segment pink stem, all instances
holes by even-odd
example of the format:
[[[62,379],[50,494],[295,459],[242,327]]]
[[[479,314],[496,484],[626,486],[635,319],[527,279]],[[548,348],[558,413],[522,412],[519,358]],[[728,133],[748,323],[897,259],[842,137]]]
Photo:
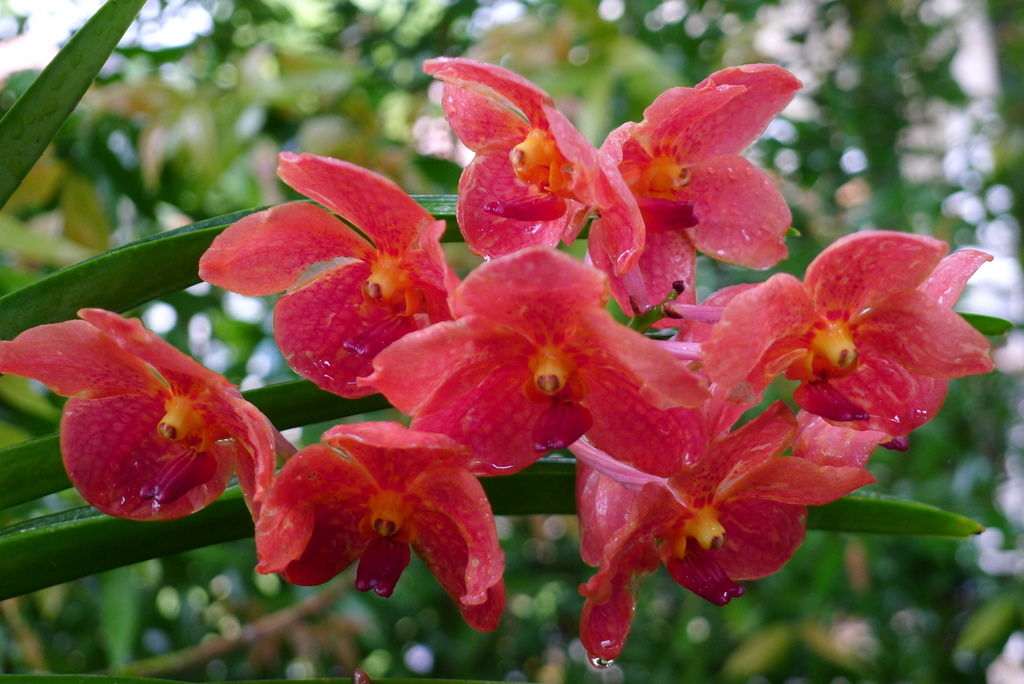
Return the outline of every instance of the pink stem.
[[[617,461],[605,452],[592,445],[584,437],[569,446],[569,450],[582,462],[599,472],[613,479],[627,489],[634,491],[640,491],[646,483],[652,482],[667,483],[667,479],[654,476]]]
[[[705,323],[716,323],[721,319],[724,308],[714,306],[696,305],[671,302],[665,302],[664,307],[666,314],[676,318]]]
[[[683,361],[698,361],[702,359],[700,343],[688,342],[682,342],[670,340],[661,340],[657,343],[676,358]]]

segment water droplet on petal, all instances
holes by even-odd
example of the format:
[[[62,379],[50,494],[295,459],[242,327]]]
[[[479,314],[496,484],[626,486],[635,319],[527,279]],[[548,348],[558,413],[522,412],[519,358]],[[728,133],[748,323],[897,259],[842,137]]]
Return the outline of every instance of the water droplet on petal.
[[[603,669],[611,666],[615,661],[610,659],[607,660],[598,656],[591,655],[588,659],[591,665],[597,668]]]

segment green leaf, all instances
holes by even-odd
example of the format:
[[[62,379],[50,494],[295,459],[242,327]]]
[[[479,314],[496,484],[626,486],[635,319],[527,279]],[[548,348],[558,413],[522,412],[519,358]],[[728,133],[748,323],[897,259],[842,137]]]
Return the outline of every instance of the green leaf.
[[[24,179],[76,106],[144,4],[146,0],[109,0],[97,12],[66,44],[0,121],[0,148],[3,152],[3,162],[0,166],[0,208],[4,205]]]
[[[346,399],[319,389],[310,381],[298,380],[273,385],[243,392],[243,396],[263,412],[277,428],[281,430],[388,408],[389,404],[381,394],[357,399]],[[71,487],[64,469],[60,453],[59,436],[54,434],[0,450],[0,509],[35,499]]]
[[[987,336],[1001,336],[1006,334],[1015,327],[1013,322],[1007,320],[995,317],[978,314],[964,313],[959,314],[963,318],[978,331]]]
[[[227,226],[259,209],[253,209],[207,220],[109,251],[59,271],[26,287],[0,298],[0,339],[11,339],[21,332],[39,325],[67,320],[75,317],[79,309],[93,307],[122,312],[168,293],[186,288],[199,282],[197,262],[215,237]]]
[[[4,684],[180,684],[180,680],[175,680],[117,675],[24,675],[4,674]],[[372,684],[502,684],[498,682],[479,680],[418,678],[379,678],[375,677]],[[323,684],[328,683],[337,684],[352,683],[352,678],[333,678],[331,679],[292,679],[233,681],[232,684]]]
[[[244,217],[265,209],[261,207],[241,211],[202,221],[112,250],[64,269],[21,289],[0,298],[0,339],[11,339],[21,332],[34,326],[73,319],[79,309],[93,307],[123,312],[169,293],[184,289],[199,282],[198,261],[215,237],[227,227]],[[437,218],[451,219],[443,239],[458,242],[461,238],[454,220],[455,196],[427,195],[414,198]]]
[[[38,518],[0,530],[0,577],[2,581],[0,596],[8,598],[78,578],[156,557],[249,536],[254,532],[253,523],[238,489],[234,489],[201,511],[175,521],[141,522],[109,517],[90,507],[75,509],[64,513]]]
[[[88,507],[31,520],[0,530],[0,600],[114,568],[207,545],[252,536],[254,527],[239,490],[235,487],[210,506],[190,516],[175,521],[141,522],[112,518]],[[881,532],[893,534],[963,537],[981,530],[978,522],[923,504],[879,497],[851,496],[821,507],[811,508],[808,524],[811,528],[847,532]],[[541,461],[518,473],[506,477],[481,479],[496,515],[571,513],[574,505],[574,462],[559,459]]]
[[[964,538],[983,532],[984,526],[972,519],[925,504],[882,495],[851,495],[825,505],[809,508],[807,528],[833,531],[915,536],[933,536],[955,538]]]

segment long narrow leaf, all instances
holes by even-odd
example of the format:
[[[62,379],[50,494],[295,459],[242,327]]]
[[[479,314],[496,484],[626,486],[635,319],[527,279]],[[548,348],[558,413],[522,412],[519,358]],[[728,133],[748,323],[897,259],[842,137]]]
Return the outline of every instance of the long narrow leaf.
[[[383,409],[390,406],[381,394],[357,399],[346,399],[319,389],[309,381],[296,380],[247,391],[242,394],[266,415],[277,428],[282,430]],[[61,460],[58,435],[51,435],[0,450],[0,509],[35,499],[71,487]]]
[[[131,563],[225,541],[252,536],[253,524],[239,492],[236,488],[200,512],[172,522],[137,522],[108,517],[89,507],[32,520],[0,530],[0,600]],[[807,526],[823,530],[927,536],[964,537],[981,531],[981,525],[964,517],[922,504],[879,497],[850,496],[827,505],[811,509]],[[574,464],[568,461],[538,463],[517,474],[502,478],[487,478],[483,480],[495,514],[513,514],[570,512],[574,504]],[[543,492],[543,497],[532,496],[535,491]]]
[[[0,148],[3,152],[0,162],[0,208],[7,202],[77,105],[144,4],[146,0],[108,0],[88,22],[73,36],[10,109],[0,122]]]
[[[198,283],[198,261],[215,237],[228,226],[246,216],[263,208],[254,208],[202,221],[112,250],[57,272],[28,286],[0,298],[0,339],[11,339],[24,330],[38,325],[72,319],[80,308],[94,307],[123,312],[159,297]],[[455,196],[429,196],[415,197],[433,216],[450,221],[444,239],[450,241],[461,240],[453,219]]]
[[[180,680],[175,680],[119,675],[93,675],[4,675],[4,684],[180,684]],[[480,680],[419,678],[373,678],[374,684],[501,684],[498,682]],[[352,683],[352,678],[333,678],[329,680],[323,679],[276,679],[240,681],[233,681],[232,684],[324,684],[328,682],[336,684]]]

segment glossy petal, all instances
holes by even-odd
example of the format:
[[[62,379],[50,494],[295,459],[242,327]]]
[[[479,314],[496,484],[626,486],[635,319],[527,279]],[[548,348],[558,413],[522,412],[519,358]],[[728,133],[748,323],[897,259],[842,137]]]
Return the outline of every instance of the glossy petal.
[[[732,580],[729,576],[715,561],[713,555],[698,547],[688,551],[682,559],[671,555],[664,559],[668,572],[678,584],[704,599],[718,606],[724,606],[733,598],[738,598],[745,593],[744,588]]]
[[[11,374],[34,378],[62,396],[80,396],[84,398],[99,398],[127,393],[159,395],[159,381],[149,372],[145,363],[120,347],[114,339],[84,321],[68,321],[63,323],[39,326],[23,332],[12,341],[0,341],[0,373]]]
[[[938,378],[951,378],[990,372],[995,367],[989,355],[990,346],[986,338],[947,306],[935,300],[923,290],[906,290],[889,296],[855,319],[854,341],[859,346],[871,347],[901,365],[912,373]]]
[[[388,311],[366,304],[360,289],[370,273],[370,268],[362,261],[347,261],[309,281],[305,286],[281,297],[274,309],[275,339],[285,359],[295,371],[324,389],[346,397],[357,397],[373,393],[373,389],[357,385],[356,378],[370,374],[374,355],[358,355],[345,349],[345,343],[373,326],[394,318]]]
[[[285,152],[280,155],[278,172],[281,178],[297,191],[319,202],[350,222],[371,240],[379,251],[391,254],[402,254],[421,232],[429,230],[436,231],[436,220],[393,182],[364,168],[340,160],[308,154],[297,154]]]
[[[509,150],[525,138],[530,127],[523,117],[508,107],[472,89],[456,85],[445,84],[442,97],[442,105],[448,122],[461,142],[474,152],[501,151],[507,156]],[[473,116],[466,116],[470,111]]]
[[[581,555],[585,563],[594,566],[599,565],[603,559],[604,548],[618,530],[628,523],[631,506],[638,493],[627,489],[610,477],[587,465],[581,460],[577,459],[576,495],[577,511],[580,520],[581,546]]]
[[[566,253],[544,248],[532,248],[490,263],[473,271],[453,295],[451,307],[456,318],[478,313],[497,323],[538,339],[552,328],[552,322],[577,317],[579,312],[602,308],[607,303],[609,294],[606,280],[600,271],[587,266]],[[530,307],[524,307],[524,302],[530,302]]]
[[[328,581],[361,557],[370,540],[360,534],[360,522],[367,513],[370,499],[377,490],[377,486],[362,467],[323,445],[312,445],[303,449],[288,461],[277,476],[267,496],[256,526],[256,543],[259,560],[257,570],[262,573],[281,572],[289,582],[302,585],[316,585]]]
[[[860,468],[865,467],[871,454],[878,445],[891,439],[890,435],[883,432],[868,430],[854,430],[849,428],[833,426],[819,416],[801,411],[797,414],[798,434],[793,446],[793,456],[806,459],[819,465],[828,466],[848,466]]]
[[[479,481],[464,468],[449,467],[442,472],[440,468],[432,469],[430,478],[421,478],[410,491],[417,497],[417,504],[422,513],[414,516],[420,535],[413,547],[457,602],[466,605],[478,605],[487,601],[489,590],[501,581],[504,569],[504,557],[499,544],[489,502]],[[451,550],[464,548],[466,552],[463,556]]]
[[[533,200],[546,200],[554,196],[537,192],[516,178],[508,159],[508,149],[503,151],[481,153],[464,170],[459,182],[459,201],[456,208],[457,221],[467,244],[474,253],[489,257],[501,257],[535,245],[556,246],[566,231],[570,215],[566,200],[554,197],[565,209],[557,218],[538,217],[531,220],[517,220],[505,217],[487,209],[491,204],[519,204]]]
[[[893,360],[875,354],[869,349],[860,353],[861,365],[854,376],[832,382],[833,386],[852,402],[866,410],[869,415],[869,420],[849,423],[830,421],[834,424],[852,428],[882,431],[894,437],[906,435],[935,416],[944,401],[948,384],[946,380],[912,374]]]
[[[294,202],[280,205],[249,216],[230,226],[216,238],[200,260],[199,275],[205,281],[231,291],[248,296],[261,296],[290,289],[309,277],[310,270],[340,259],[371,260],[374,248],[351,228],[322,208],[303,202]]]
[[[766,376],[774,376],[784,368],[789,352],[806,346],[795,339],[804,334],[817,319],[818,315],[799,281],[789,274],[776,274],[760,285],[736,295],[725,310],[720,322],[714,326],[709,340],[703,348],[704,370],[713,381],[725,387],[731,387],[746,379],[756,366]]]
[[[762,578],[779,570],[789,559],[804,540],[806,531],[806,510],[805,506],[766,500],[749,499],[741,502],[724,504],[720,509],[719,520],[727,531],[728,539],[723,547],[710,553],[720,568],[732,578],[738,580],[750,580]]]
[[[75,487],[91,505],[111,516],[141,520],[168,520],[182,517],[206,506],[221,494],[230,480],[235,469],[236,447],[233,443],[215,443],[209,450],[216,460],[216,468],[205,481],[196,483],[169,501],[162,503],[145,494],[173,459],[192,457],[190,450],[159,435],[155,427],[165,413],[164,397],[126,394],[96,399],[72,399],[66,404],[61,424],[61,451],[68,475]]]
[[[550,96],[528,80],[504,68],[481,62],[464,58],[441,57],[426,60],[423,65],[424,72],[445,82],[477,92],[492,100],[520,111],[534,128],[545,124],[544,105],[552,106],[553,102]]]
[[[759,169],[746,159],[737,155],[726,155],[713,158],[690,167],[691,179],[688,185],[675,195],[676,201],[691,202],[698,224],[689,231],[694,245],[701,252],[718,260],[750,268],[763,269],[771,267],[786,257],[788,252],[784,240],[793,218],[785,201],[771,180]]]
[[[975,249],[963,249],[946,256],[918,289],[923,292],[943,306],[951,307],[959,297],[969,278],[985,263],[993,260],[993,256]]]
[[[865,231],[840,238],[820,253],[807,268],[803,284],[818,310],[832,318],[829,312],[848,312],[855,314],[893,293],[916,288],[924,282],[940,262],[947,249],[944,242],[926,236],[884,231]]]
[[[72,482],[89,503],[110,515],[140,519],[174,519],[198,510],[220,495],[237,468],[246,502],[255,515],[273,472],[275,457],[275,432],[269,422],[222,377],[197,363],[143,327],[140,321],[97,309],[80,310],[83,321],[70,321],[30,329],[11,342],[0,342],[0,371],[36,378],[58,393],[72,396],[65,406],[61,435],[63,460]]]

